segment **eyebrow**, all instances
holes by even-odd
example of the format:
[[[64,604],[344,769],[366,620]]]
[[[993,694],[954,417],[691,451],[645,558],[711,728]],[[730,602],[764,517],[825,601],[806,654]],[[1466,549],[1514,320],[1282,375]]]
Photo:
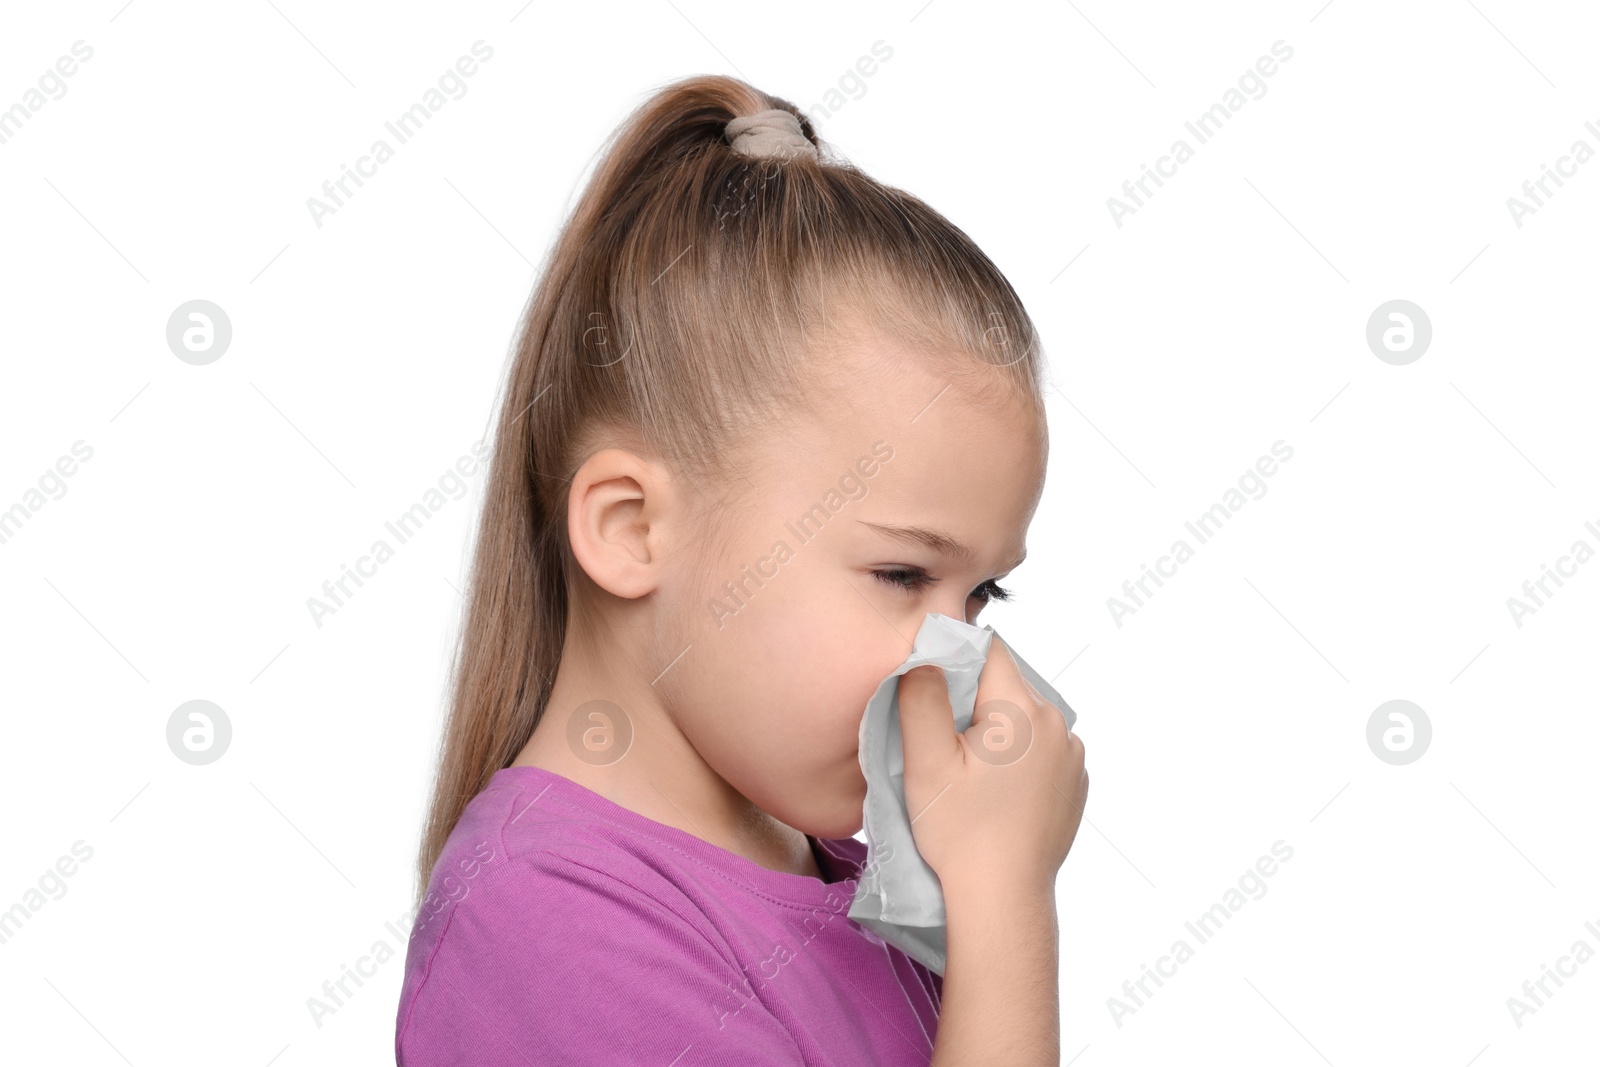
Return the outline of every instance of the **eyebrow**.
[[[875,523],[858,518],[859,523],[902,543],[922,546],[959,562],[970,563],[976,558],[976,551],[945,532],[925,527]],[[1027,553],[1025,549],[1007,570],[1013,569],[1026,559]]]

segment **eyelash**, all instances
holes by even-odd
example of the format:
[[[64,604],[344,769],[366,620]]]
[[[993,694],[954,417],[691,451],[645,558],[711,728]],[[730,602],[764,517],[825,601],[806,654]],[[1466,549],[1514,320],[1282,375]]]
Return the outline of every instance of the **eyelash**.
[[[886,584],[914,593],[939,580],[919,568],[899,568],[895,569],[871,572]],[[991,578],[983,583],[970,595],[980,599],[987,603],[994,601],[1007,601],[1013,598],[1014,593],[1001,587]]]

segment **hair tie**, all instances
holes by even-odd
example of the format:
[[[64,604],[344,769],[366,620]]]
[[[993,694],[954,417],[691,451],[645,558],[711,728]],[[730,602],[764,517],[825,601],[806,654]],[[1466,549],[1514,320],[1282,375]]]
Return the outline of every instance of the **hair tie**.
[[[750,158],[773,158],[788,159],[803,153],[817,157],[817,147],[804,135],[798,118],[788,110],[775,108],[732,119],[726,126],[725,134],[734,153]]]

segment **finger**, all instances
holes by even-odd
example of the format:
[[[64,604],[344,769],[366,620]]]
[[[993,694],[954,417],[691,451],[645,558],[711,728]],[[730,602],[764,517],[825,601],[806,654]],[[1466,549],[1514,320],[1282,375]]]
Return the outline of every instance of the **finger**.
[[[954,716],[943,671],[935,665],[925,664],[906,672],[901,678],[898,688],[898,699],[903,749],[907,766],[936,766],[949,758],[959,747],[954,730]]]
[[[1022,727],[1027,733],[1032,734],[1032,726],[1045,704],[1027,683],[1016,664],[1014,656],[999,638],[991,639],[984,667],[979,676],[975,702],[975,723],[1000,715],[1008,718],[1020,716],[1028,721]]]
[[[997,634],[991,640],[984,668],[980,674],[976,699],[979,705],[992,700],[1005,700],[1022,707],[1033,719],[1046,709],[1055,709],[1055,714],[1064,720],[1065,716],[1055,704],[1045,698],[1023,675],[1017,664],[1015,655]]]

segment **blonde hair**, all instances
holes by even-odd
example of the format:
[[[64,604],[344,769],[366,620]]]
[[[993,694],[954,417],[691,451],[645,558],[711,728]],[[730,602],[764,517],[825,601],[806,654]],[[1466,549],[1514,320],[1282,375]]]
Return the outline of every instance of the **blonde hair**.
[[[738,480],[733,460],[742,444],[809,400],[805,382],[818,374],[817,353],[852,354],[844,340],[870,331],[934,361],[941,372],[1031,402],[1042,419],[1043,358],[1032,323],[1010,283],[963,231],[914,196],[881,183],[827,151],[807,116],[790,103],[728,76],[697,76],[660,87],[619,126],[552,248],[526,307],[503,395],[453,671],[451,701],[416,872],[418,902],[463,808],[526,745],[543,713],[564,646],[575,563],[566,533],[566,495],[576,468],[599,447],[631,441],[664,457],[696,485],[719,487]],[[754,160],[734,152],[725,135],[730,120],[775,108],[791,112],[818,152]]]

